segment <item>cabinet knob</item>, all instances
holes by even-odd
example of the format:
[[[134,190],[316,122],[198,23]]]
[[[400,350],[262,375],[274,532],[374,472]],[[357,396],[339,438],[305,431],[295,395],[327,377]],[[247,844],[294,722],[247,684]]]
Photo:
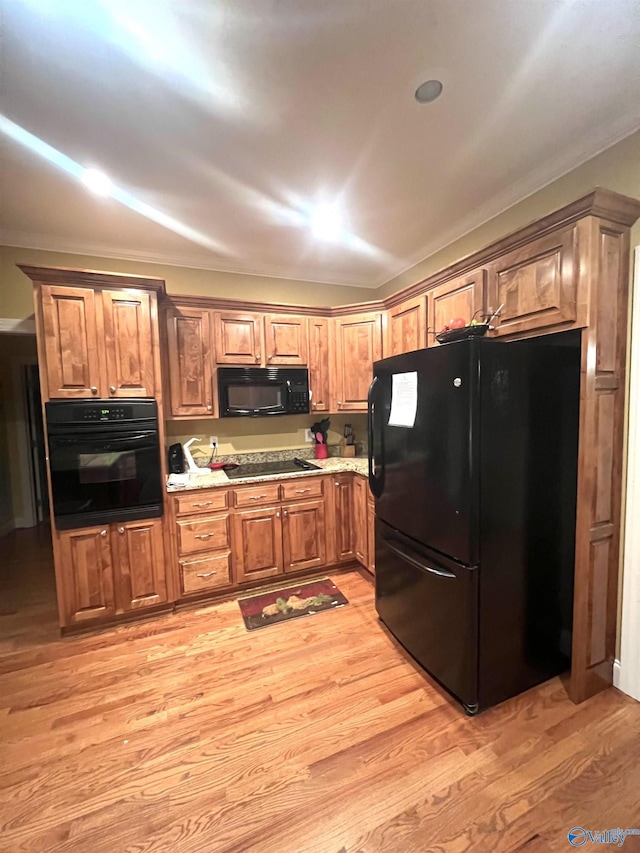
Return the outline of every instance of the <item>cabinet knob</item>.
[[[342,405],[342,401],[337,401],[337,406],[340,407]]]
[[[276,517],[279,518],[280,518],[280,512],[278,512],[280,511],[276,512]]]
[[[210,404],[208,405],[207,406],[207,410],[210,411],[212,410],[212,405]]]
[[[275,354],[271,354],[268,356],[268,360],[269,360],[273,359],[274,355]]]
[[[106,537],[107,533],[107,530],[105,529],[103,529],[100,534],[102,537]]]
[[[112,385],[111,384],[110,389],[109,388],[111,394],[115,394],[116,392],[116,386]]]
[[[334,485],[337,487],[339,487],[340,483],[339,485],[339,482],[335,481]]]
[[[260,355],[258,352],[255,356],[255,361],[258,362],[260,361]]]
[[[287,510],[283,510],[283,516],[285,516],[285,518],[288,514]]]
[[[124,534],[125,532],[125,528],[122,526],[121,525],[118,529],[118,533],[120,534]]]
[[[91,386],[91,388],[90,389],[92,394],[97,394],[98,389],[97,388],[96,386]]]

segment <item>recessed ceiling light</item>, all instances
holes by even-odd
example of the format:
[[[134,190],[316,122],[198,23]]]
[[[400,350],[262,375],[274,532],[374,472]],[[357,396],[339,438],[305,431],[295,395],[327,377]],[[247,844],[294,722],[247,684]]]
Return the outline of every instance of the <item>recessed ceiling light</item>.
[[[443,86],[442,81],[433,79],[435,80],[429,80],[423,83],[416,89],[414,97],[419,103],[424,104],[433,102],[442,94]]]
[[[338,239],[342,234],[344,225],[341,213],[335,205],[329,204],[319,204],[316,208],[312,210],[309,216],[309,226],[314,237],[319,240],[329,241]]]
[[[86,168],[81,176],[81,181],[94,193],[101,196],[108,196],[112,193],[113,184],[110,178],[105,174],[99,170],[94,168]]]

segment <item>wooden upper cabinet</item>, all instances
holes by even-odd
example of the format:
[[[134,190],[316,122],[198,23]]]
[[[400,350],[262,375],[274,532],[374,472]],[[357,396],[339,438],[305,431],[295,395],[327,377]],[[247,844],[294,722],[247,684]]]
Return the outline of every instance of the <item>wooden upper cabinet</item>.
[[[104,335],[104,362],[105,372],[102,393],[104,397],[153,397],[155,393],[151,304],[152,297],[148,292],[103,290],[102,295],[102,304]]]
[[[42,324],[43,328],[47,393],[49,398],[77,398],[98,396],[101,384],[95,302],[96,295],[93,289],[52,285],[41,285]]]
[[[429,312],[435,333],[437,333],[454,318],[461,317],[468,323],[475,317],[480,321],[485,304],[485,269],[480,269],[469,274],[458,277],[435,287],[428,293],[429,305]],[[429,345],[438,345],[434,335],[429,335]]]
[[[212,321],[212,312],[205,309],[193,308],[184,308],[177,306],[167,313],[168,366],[170,393],[170,411],[173,416],[190,416],[195,417],[210,416],[214,413],[213,384]]]
[[[264,351],[262,333],[262,315],[227,311],[214,313],[214,330],[216,363],[221,364],[238,365],[245,364],[260,365]]]
[[[118,561],[115,574],[116,582],[118,607],[120,611],[125,612],[168,602],[162,527],[162,519],[153,519],[112,525],[113,536],[115,541],[114,551],[117,555]]]
[[[329,367],[330,363],[329,348],[329,322],[327,318],[314,317],[309,319],[309,383],[311,395],[311,411],[316,412],[330,412],[330,384]]]
[[[384,338],[384,354],[385,358],[390,356],[425,348],[427,344],[427,301],[425,296],[420,296],[413,299],[408,300],[388,310]]]
[[[307,318],[299,316],[280,315],[266,314],[265,319],[265,362],[266,366],[275,365],[306,365],[308,361],[308,343]]]
[[[324,498],[282,505],[283,550],[284,566],[284,572],[321,567],[327,564],[326,552],[325,506]]]
[[[236,511],[233,519],[236,566],[236,576],[239,584],[256,579],[282,574],[283,567],[281,509],[272,506],[261,509]]]
[[[371,312],[350,316],[340,317],[335,320],[335,332],[336,344],[335,351],[334,392],[337,411],[367,411],[367,396],[373,373],[373,362],[382,358],[382,312]]]
[[[569,323],[577,319],[576,302],[578,272],[574,257],[574,240],[575,226],[572,225],[534,241],[521,248],[505,254],[488,266],[488,308],[495,310],[503,304],[495,335],[514,334]]]
[[[116,612],[111,544],[109,534],[109,525],[83,529],[58,532],[58,539],[61,558],[57,567],[58,583],[62,589],[59,599],[62,603],[61,621],[64,627],[98,619],[113,617]]]

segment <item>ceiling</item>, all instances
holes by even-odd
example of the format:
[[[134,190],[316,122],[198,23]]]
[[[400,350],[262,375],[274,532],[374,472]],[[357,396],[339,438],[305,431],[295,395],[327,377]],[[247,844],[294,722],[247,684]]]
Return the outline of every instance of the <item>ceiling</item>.
[[[60,0],[4,0],[1,241],[8,244],[374,288],[640,127],[640,9],[637,0],[458,0]],[[341,205],[347,221],[342,235],[331,242],[314,239],[308,227],[308,210],[319,200]],[[86,166],[99,167],[115,181],[117,198],[93,196],[70,172]],[[436,78],[445,84],[440,99],[420,106],[412,96],[420,82]]]

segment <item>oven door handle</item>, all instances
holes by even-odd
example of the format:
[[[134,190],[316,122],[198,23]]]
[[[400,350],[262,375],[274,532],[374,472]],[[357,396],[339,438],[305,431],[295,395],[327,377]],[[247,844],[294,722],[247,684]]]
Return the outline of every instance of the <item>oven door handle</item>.
[[[136,446],[142,442],[145,441],[152,446],[155,433],[150,433],[128,436],[116,437],[103,434],[98,435],[96,434],[91,435],[85,434],[71,438],[67,437],[63,438],[53,435],[48,436],[50,444],[57,446],[87,444],[107,446],[127,444]],[[99,452],[94,449],[92,452]]]

